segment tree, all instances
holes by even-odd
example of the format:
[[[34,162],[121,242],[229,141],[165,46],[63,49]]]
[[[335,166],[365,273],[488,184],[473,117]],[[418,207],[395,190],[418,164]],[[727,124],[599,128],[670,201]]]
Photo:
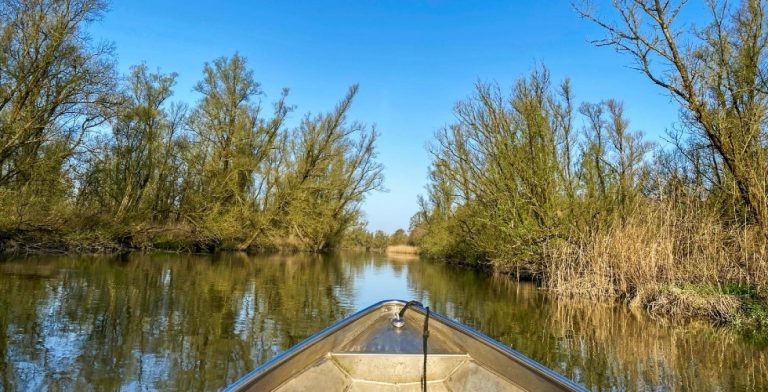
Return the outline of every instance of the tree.
[[[346,229],[357,223],[360,217],[360,204],[367,193],[381,188],[383,180],[383,166],[376,161],[375,143],[378,136],[376,129],[359,122],[347,123],[347,113],[359,88],[355,84],[332,112],[314,117],[306,116],[299,127],[291,135],[285,149],[290,169],[284,176],[276,206],[275,221],[287,227],[287,231],[315,250],[331,247],[340,242]]]
[[[53,200],[73,188],[64,173],[64,166],[80,146],[88,131],[104,123],[114,105],[114,76],[110,45],[93,45],[85,32],[85,26],[100,17],[106,4],[99,0],[25,1],[9,0],[0,2],[0,194],[12,189],[14,195],[2,202],[6,208],[11,204],[36,212],[45,211],[56,204]],[[31,200],[39,201],[29,206]]]
[[[505,96],[498,85],[478,83],[474,95],[455,106],[456,123],[439,131],[429,151],[433,158],[429,196],[429,218],[425,219],[431,231],[446,233],[426,239],[426,252],[455,247],[460,243],[463,248],[477,250],[485,258],[496,259],[516,257],[523,259],[541,245],[543,238],[560,235],[561,227],[569,222],[563,218],[576,194],[573,153],[570,145],[573,141],[570,89],[567,81],[553,89],[547,68],[541,67],[534,70],[529,77],[517,81],[510,96]]]
[[[379,250],[385,250],[389,243],[389,237],[386,233],[381,230],[377,230],[373,235],[372,244],[372,249]]]
[[[255,81],[252,72],[246,68],[247,60],[236,53],[232,58],[222,57],[204,66],[204,77],[195,87],[195,91],[204,96],[190,119],[190,125],[204,154],[203,173],[206,193],[210,195],[216,203],[229,206],[246,203],[248,192],[253,191],[254,175],[271,150],[287,111],[283,104],[278,104],[275,117],[268,121],[261,118],[261,105],[251,101],[262,93],[260,84]]]
[[[589,221],[595,224],[595,214],[602,212],[617,212],[621,218],[625,217],[639,195],[644,182],[642,169],[646,155],[654,145],[644,142],[642,132],[630,131],[629,122],[624,115],[623,102],[610,99],[597,104],[583,103],[580,108],[580,113],[585,117],[587,125],[584,130],[585,145],[582,154],[580,173],[584,191],[583,196],[586,200],[585,209],[589,211]]]
[[[263,93],[259,83],[255,81],[252,71],[247,68],[247,60],[237,53],[230,58],[222,57],[204,66],[203,78],[195,87],[195,91],[202,95],[202,99],[190,116],[189,125],[194,137],[188,165],[198,177],[187,179],[191,194],[185,198],[184,215],[196,225],[211,230],[214,236],[228,236],[242,232],[243,217],[250,226],[250,230],[258,230],[251,219],[255,206],[255,196],[258,192],[258,183],[268,176],[263,170],[273,150],[285,117],[289,110],[284,103],[286,90],[275,105],[273,118],[263,119],[261,103],[253,101]]]
[[[129,78],[127,102],[120,110],[112,128],[114,140],[110,155],[112,160],[110,164],[113,175],[113,199],[115,203],[113,208],[115,220],[122,219],[125,214],[137,211],[145,197],[145,190],[150,187],[157,189],[161,180],[160,170],[169,152],[166,147],[172,142],[178,123],[171,121],[170,117],[164,110],[163,105],[172,93],[171,89],[175,82],[176,74],[164,75],[157,73],[149,74],[145,65],[133,67]]]
[[[478,83],[473,95],[455,106],[456,122],[437,132],[434,143],[428,147],[432,162],[426,198],[419,198],[420,210],[411,220],[412,239],[426,254],[469,262],[495,262],[535,273],[545,264],[548,249],[574,241],[585,233],[622,224],[632,212],[646,187],[646,154],[653,146],[643,141],[641,132],[631,131],[620,101],[607,100],[597,104],[583,103],[578,112],[586,122],[583,132],[575,132],[573,104],[569,81],[553,87],[546,68],[541,67],[516,82],[510,94],[506,96],[497,85]]]
[[[362,123],[347,121],[347,113],[357,91],[356,84],[332,112],[312,117],[307,115],[296,128],[287,129],[283,122],[292,108],[285,104],[288,89],[284,89],[271,109],[262,107],[263,92],[243,56],[221,57],[203,66],[203,78],[194,86],[201,99],[193,107],[171,102],[176,73],[151,72],[146,65],[135,66],[122,80],[115,76],[111,46],[92,43],[84,29],[100,17],[107,5],[101,0],[4,0],[0,2],[0,239],[36,231],[56,234],[80,230],[110,235],[121,242],[150,245],[159,237],[181,233],[179,240],[166,239],[200,249],[212,249],[221,244],[234,248],[289,245],[318,251],[339,245],[347,230],[362,224],[360,206],[366,194],[383,186],[382,165],[376,161],[377,128]]]
[[[637,69],[647,76],[650,81],[668,91],[682,106],[689,133],[694,137],[706,141],[702,145],[715,153],[716,160],[722,162],[723,177],[731,178],[738,197],[746,208],[752,221],[760,225],[768,237],[768,161],[766,155],[767,135],[765,125],[768,108],[768,81],[765,77],[768,32],[765,28],[766,18],[766,3],[760,0],[745,0],[735,7],[727,2],[708,1],[708,7],[712,17],[711,23],[703,29],[686,31],[677,20],[687,1],[637,0],[614,0],[613,5],[618,14],[615,22],[598,16],[584,6],[579,11],[583,17],[594,22],[607,32],[607,37],[595,42],[602,46],[612,46],[633,58]]]
[[[390,237],[390,242],[389,240],[390,245],[406,245],[408,242],[408,236],[406,233],[404,229],[400,228],[395,231]]]

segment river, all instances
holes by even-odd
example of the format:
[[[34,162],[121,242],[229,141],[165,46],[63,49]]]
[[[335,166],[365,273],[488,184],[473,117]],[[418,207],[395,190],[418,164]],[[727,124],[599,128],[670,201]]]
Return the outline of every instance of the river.
[[[222,388],[265,361],[335,321],[382,299],[418,299],[438,312],[477,329],[593,390],[704,391],[737,391],[768,390],[768,338],[757,334],[749,335],[700,323],[682,323],[653,318],[622,305],[558,299],[528,283],[433,262],[366,254],[253,256],[237,253],[206,255],[136,253],[119,256],[32,256],[0,259],[0,390],[214,390]]]

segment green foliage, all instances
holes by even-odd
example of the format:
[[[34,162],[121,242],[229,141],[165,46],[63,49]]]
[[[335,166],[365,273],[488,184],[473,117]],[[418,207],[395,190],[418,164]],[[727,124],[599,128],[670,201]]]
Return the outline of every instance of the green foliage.
[[[382,167],[376,160],[375,144],[378,135],[375,129],[358,122],[347,123],[347,112],[358,89],[356,84],[350,88],[347,95],[332,112],[314,117],[306,116],[299,127],[288,135],[283,148],[288,166],[280,183],[281,194],[276,197],[276,219],[284,226],[286,231],[314,249],[321,249],[338,245],[342,239],[344,231],[359,221],[359,208],[365,194],[373,189],[380,189],[383,181]]]
[[[222,57],[204,65],[202,79],[194,86],[201,99],[193,106],[171,102],[176,73],[151,72],[146,65],[136,65],[124,79],[115,77],[111,48],[91,45],[83,30],[85,25],[99,17],[106,5],[99,0],[50,2],[41,0],[32,2],[0,1],[0,123],[0,236],[27,231],[54,232],[79,241],[78,232],[92,233],[95,239],[105,233],[124,245],[146,247],[156,243],[164,247],[199,249],[285,246],[319,251],[339,245],[346,231],[360,223],[360,205],[367,193],[382,187],[382,167],[376,160],[376,129],[346,118],[358,89],[353,85],[342,101],[330,113],[307,117],[293,130],[283,125],[290,108],[286,103],[287,89],[272,106],[271,115],[261,104],[262,89],[243,56]]]
[[[644,157],[649,148],[638,133],[629,132],[621,103],[614,101],[583,105],[581,111],[590,124],[579,136],[573,128],[574,118],[570,86],[567,80],[556,88],[552,87],[548,71],[543,67],[533,71],[530,77],[518,81],[509,96],[505,96],[497,85],[478,84],[474,96],[456,105],[457,122],[437,133],[435,142],[430,148],[433,161],[428,196],[421,204],[421,210],[412,221],[412,231],[422,231],[419,241],[425,253],[470,262],[491,262],[536,270],[547,244],[558,238],[568,238],[572,233],[612,219],[616,214],[630,209],[642,186]]]
[[[389,244],[389,237],[386,233],[381,230],[377,230],[373,235],[372,239],[372,243],[371,245],[372,249],[380,250],[384,250]]]
[[[88,132],[103,123],[106,114],[114,105],[114,82],[110,47],[91,44],[85,32],[86,24],[100,16],[106,4],[98,0],[79,1],[69,0],[53,2],[35,0],[31,1],[0,1],[0,120],[0,195],[7,201],[0,206],[2,230],[25,230],[59,225],[69,208],[67,204],[72,188],[72,179],[69,175],[71,160]]]
[[[407,245],[408,241],[408,236],[405,231],[404,229],[398,229],[390,236],[389,243],[391,245]]]

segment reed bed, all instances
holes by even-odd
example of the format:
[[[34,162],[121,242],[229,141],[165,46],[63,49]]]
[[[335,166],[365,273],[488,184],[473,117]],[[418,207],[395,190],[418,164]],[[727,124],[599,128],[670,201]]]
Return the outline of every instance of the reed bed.
[[[420,250],[417,246],[401,245],[393,245],[391,246],[387,246],[386,251],[387,254],[408,255],[418,256],[420,254]]]
[[[577,238],[552,244],[547,249],[544,282],[548,288],[562,295],[596,298],[610,297],[623,299],[631,304],[644,307],[652,312],[687,317],[705,317],[720,322],[734,322],[745,304],[744,299],[765,292],[768,281],[768,250],[758,228],[746,226],[726,227],[715,213],[690,210],[668,203],[656,202],[644,205],[624,220],[602,230],[595,230]]]

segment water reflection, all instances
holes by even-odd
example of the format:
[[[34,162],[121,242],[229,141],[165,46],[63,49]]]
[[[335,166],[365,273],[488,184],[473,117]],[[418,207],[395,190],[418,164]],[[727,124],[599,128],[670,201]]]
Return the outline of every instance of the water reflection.
[[[620,307],[570,301],[556,301],[530,285],[437,264],[415,260],[348,254],[321,257],[309,255],[251,256],[229,253],[216,255],[134,254],[122,257],[35,257],[0,261],[0,390],[57,389],[142,390],[215,390],[231,382],[269,358],[355,310],[387,298],[415,298],[431,304],[433,309],[478,329],[595,390],[756,390],[768,388],[767,350],[729,331],[698,325],[684,327],[664,324]]]

